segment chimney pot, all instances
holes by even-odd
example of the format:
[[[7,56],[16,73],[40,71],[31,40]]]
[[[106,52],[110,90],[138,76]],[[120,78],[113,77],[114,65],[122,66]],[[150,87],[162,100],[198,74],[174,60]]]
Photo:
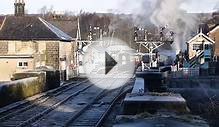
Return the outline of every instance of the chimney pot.
[[[16,0],[14,4],[15,8],[15,16],[24,16],[25,12],[25,4],[24,0]]]

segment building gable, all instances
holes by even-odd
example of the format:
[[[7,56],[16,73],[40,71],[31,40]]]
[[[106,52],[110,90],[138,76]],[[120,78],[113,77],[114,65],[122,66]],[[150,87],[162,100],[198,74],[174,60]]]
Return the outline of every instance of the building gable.
[[[187,42],[189,44],[193,42],[196,42],[203,41],[203,38],[206,42],[207,41],[211,43],[215,43],[213,40],[204,34],[202,33],[200,33],[194,37]]]

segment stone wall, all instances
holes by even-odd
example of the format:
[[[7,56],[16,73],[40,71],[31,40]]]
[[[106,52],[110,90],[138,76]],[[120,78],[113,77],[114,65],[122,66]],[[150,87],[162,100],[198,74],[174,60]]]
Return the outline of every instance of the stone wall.
[[[55,68],[53,69],[59,70],[59,43],[57,42],[47,42],[46,45],[46,64],[47,66],[51,66]]]
[[[44,80],[45,86],[43,90],[44,91],[45,91],[56,88],[60,86],[60,72],[58,71],[51,71],[47,70],[44,70],[40,71],[34,71],[19,73],[14,74],[13,76],[13,80],[21,80],[26,78],[35,77],[39,77],[40,80]]]
[[[18,73],[13,75],[15,81],[7,82],[0,84],[0,107],[4,106],[17,101],[22,100],[26,98],[37,94],[43,92],[56,88],[60,86],[60,79],[59,77],[60,75],[58,71],[42,71],[38,72],[34,72]]]
[[[0,55],[4,55],[8,53],[8,42],[4,41],[3,41],[1,42],[0,43]]]
[[[209,37],[213,40],[215,41],[215,55],[219,57],[219,29],[217,29],[214,31],[209,33]]]
[[[45,86],[45,81],[41,79],[38,77],[30,77],[32,78],[28,78],[19,80],[6,83],[0,85],[0,107],[4,106],[11,103],[21,100],[36,94],[42,92]]]

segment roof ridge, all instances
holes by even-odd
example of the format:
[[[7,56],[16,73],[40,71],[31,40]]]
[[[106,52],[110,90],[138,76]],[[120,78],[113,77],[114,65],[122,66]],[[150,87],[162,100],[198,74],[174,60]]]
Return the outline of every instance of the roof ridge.
[[[215,41],[211,39],[211,38],[206,35],[202,33],[204,37],[213,43],[215,43]]]
[[[213,43],[215,43],[212,39],[204,34],[204,33],[201,32],[195,36],[188,41],[187,43],[190,43],[199,36],[201,35],[206,39],[212,42]]]

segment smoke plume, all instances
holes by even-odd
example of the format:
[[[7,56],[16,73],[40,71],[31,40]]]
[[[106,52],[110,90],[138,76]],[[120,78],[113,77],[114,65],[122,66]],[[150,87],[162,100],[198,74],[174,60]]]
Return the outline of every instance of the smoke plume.
[[[186,11],[181,8],[181,5],[188,0],[139,0],[138,2],[134,3],[133,1],[129,0],[125,0],[122,7],[125,9],[127,7],[124,5],[130,5],[135,7],[131,13],[132,13],[132,18],[135,25],[142,27],[147,27],[146,28],[151,26],[154,25],[158,27],[162,27],[167,26],[169,30],[174,31],[175,35],[174,38],[174,43],[172,44],[172,48],[177,52],[175,53],[179,53],[180,50],[185,50],[186,48],[186,43],[191,35],[191,32],[195,30],[197,26],[197,16],[192,14],[188,14]]]
[[[159,26],[165,26],[167,25],[169,29],[171,29],[174,31],[175,35],[173,46],[174,50],[175,48],[176,53],[179,53],[180,50],[185,50],[186,48],[186,42],[190,36],[192,31],[195,29],[197,23],[197,19],[196,16],[186,13],[186,11],[180,8],[184,1],[186,0],[157,0],[156,4],[155,9],[152,14],[150,18],[150,20],[154,25]]]

